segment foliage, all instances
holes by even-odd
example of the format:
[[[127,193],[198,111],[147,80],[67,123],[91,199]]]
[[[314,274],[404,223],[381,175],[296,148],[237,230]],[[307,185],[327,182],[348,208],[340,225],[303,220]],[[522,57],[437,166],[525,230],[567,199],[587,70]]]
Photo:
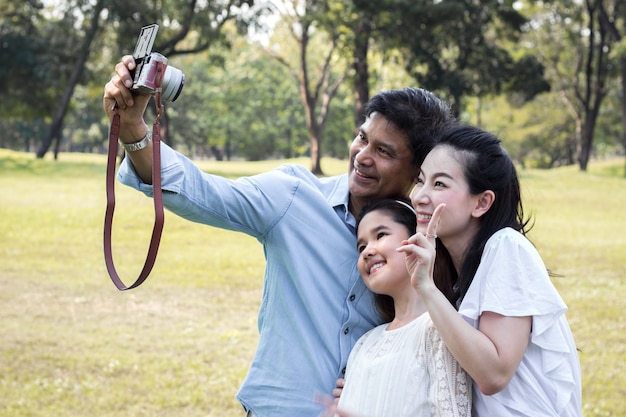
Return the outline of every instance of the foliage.
[[[308,154],[308,136],[302,106],[297,88],[286,68],[269,57],[258,45],[247,42],[231,33],[228,41],[234,46],[230,50],[215,48],[201,60],[183,60],[179,67],[184,68],[189,80],[184,90],[184,98],[169,106],[168,110],[178,143],[183,142],[181,150],[194,154],[207,145],[216,159],[245,158],[249,160],[259,160],[269,158],[286,158]],[[331,154],[343,156],[347,153],[347,140],[334,140],[329,136],[328,147],[334,147]],[[350,128],[344,128],[345,118],[338,117],[336,122],[328,121],[331,132],[343,129],[341,139]],[[338,110],[333,115],[342,115]]]
[[[604,25],[600,24],[599,2],[584,1],[586,2],[559,2],[552,4],[539,4],[533,8],[534,30],[528,32],[526,39],[534,45],[547,44],[536,54],[546,69],[547,77],[566,108],[570,111],[575,122],[575,136],[576,142],[575,159],[579,164],[581,170],[585,170],[592,151],[595,131],[602,102],[608,93],[607,82],[609,76],[618,76],[616,61],[610,57],[611,42]]]
[[[3,97],[3,102],[0,108],[0,117],[7,118],[26,116],[31,119],[39,119],[48,116],[53,112],[62,92],[58,87],[64,83],[71,68],[73,47],[78,41],[78,34],[72,30],[59,31],[59,28],[74,28],[76,21],[72,13],[64,14],[58,22],[51,19],[46,19],[42,14],[43,7],[39,1],[8,0],[0,5],[0,30],[0,93]]]
[[[291,0],[275,1],[277,13],[281,18],[276,31],[270,39],[272,43],[266,49],[267,53],[285,67],[294,80],[299,92],[310,141],[311,171],[318,175],[322,175],[321,160],[324,144],[324,133],[329,115],[330,105],[347,76],[350,68],[350,62],[339,53],[345,32],[341,30],[342,25],[333,24],[338,11],[344,10],[342,2],[310,0],[305,1]],[[287,45],[296,52],[292,55],[279,48],[287,43],[281,38],[275,39],[283,33],[293,46]]]
[[[550,94],[542,94],[522,109],[512,106],[505,97],[501,97],[485,106],[482,110],[482,119],[483,127],[497,134],[503,141],[504,146],[512,158],[522,166],[533,168],[548,168],[572,164],[574,160],[575,144],[575,139],[570,127],[574,124],[571,115],[562,108],[554,96]]]
[[[498,132],[506,129],[516,159],[527,166],[557,167],[575,161],[583,124],[575,100],[587,32],[584,2],[491,1],[467,2],[448,0],[436,2],[387,0],[380,2],[356,0],[309,0],[311,30],[309,70],[313,73],[322,66],[326,48],[333,38],[337,43],[333,60],[342,61],[331,75],[334,80],[346,69],[347,80],[337,91],[325,121],[322,154],[343,157],[351,139],[359,103],[370,91],[414,85],[430,88],[453,104],[463,97],[459,112],[464,120]],[[283,24],[276,25],[267,2],[232,0],[200,2],[196,0],[136,1],[108,0],[99,21],[102,29],[91,44],[90,53],[63,120],[61,151],[104,151],[108,124],[101,109],[102,89],[120,55],[132,52],[140,25],[157,22],[161,25],[155,48],[170,58],[170,63],[186,72],[187,84],[179,101],[168,105],[164,126],[168,141],[181,151],[201,157],[260,159],[308,155],[311,150],[301,95],[288,72],[261,54],[259,25],[273,28],[273,46],[294,64],[300,56]],[[86,24],[96,2],[89,0],[61,0],[45,7],[41,0],[5,0],[0,7],[0,147],[32,151],[47,138],[46,131],[54,122],[79,46],[84,41]],[[613,39],[608,52],[607,97],[599,110],[591,149],[596,156],[623,154],[626,145],[620,100],[623,95],[618,63],[623,57],[624,41]],[[622,2],[603,0],[594,4],[604,6],[619,37],[625,26]],[[367,36],[365,65],[356,66],[358,36]],[[243,32],[246,26],[255,28],[254,38]]]
[[[496,1],[464,2],[453,0],[434,2],[423,1],[411,2],[387,0],[383,12],[374,15],[375,36],[387,45],[403,52],[407,72],[412,75],[420,86],[437,92],[448,99],[456,112],[460,113],[463,109],[463,99],[469,96],[480,97],[508,91],[517,93],[520,98],[524,93],[524,100],[530,100],[537,94],[547,90],[549,86],[542,79],[542,66],[528,53],[515,60],[509,43],[517,39],[526,20],[514,7],[514,1]],[[357,6],[366,11],[381,5],[358,1]]]
[[[258,7],[251,11],[255,4],[254,0],[199,1],[195,0],[173,0],[157,2],[152,1],[130,2],[123,0],[111,0],[109,20],[114,23],[116,29],[118,50],[115,56],[120,56],[128,53],[128,45],[134,46],[138,32],[138,28],[155,22],[160,24],[159,35],[154,46],[154,51],[159,51],[168,58],[180,55],[191,55],[205,51],[214,45],[228,46],[228,42],[221,28],[230,21],[235,21],[238,27],[243,33],[248,25],[253,24],[258,17],[266,13],[265,7]]]

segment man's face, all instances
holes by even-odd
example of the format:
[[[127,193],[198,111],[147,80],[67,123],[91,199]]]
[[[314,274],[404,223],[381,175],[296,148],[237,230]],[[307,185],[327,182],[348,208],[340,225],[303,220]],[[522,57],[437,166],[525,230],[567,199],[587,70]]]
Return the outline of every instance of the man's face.
[[[374,112],[366,120],[360,128],[359,132],[350,147],[349,186],[353,206],[359,207],[369,200],[384,197],[396,197],[400,195],[408,195],[417,177],[417,168],[412,166],[412,153],[408,145],[408,140],[405,134],[401,132],[382,115]]]

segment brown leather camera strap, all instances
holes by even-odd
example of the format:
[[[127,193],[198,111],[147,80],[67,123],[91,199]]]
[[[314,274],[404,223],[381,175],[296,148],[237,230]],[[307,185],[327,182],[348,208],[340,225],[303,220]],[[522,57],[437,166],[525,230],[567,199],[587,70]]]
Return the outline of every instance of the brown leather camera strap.
[[[109,134],[108,158],[106,176],[106,186],[107,204],[104,225],[104,254],[107,270],[112,281],[119,290],[126,290],[138,287],[147,279],[155,263],[162,233],[164,221],[164,213],[161,184],[160,135],[159,119],[162,111],[160,92],[155,95],[157,114],[153,127],[153,155],[152,174],[153,196],[155,219],[150,244],[143,268],[138,277],[132,285],[126,286],[120,278],[114,265],[112,253],[112,226],[115,207],[115,176],[120,126],[120,117],[116,107],[114,116],[111,123]]]

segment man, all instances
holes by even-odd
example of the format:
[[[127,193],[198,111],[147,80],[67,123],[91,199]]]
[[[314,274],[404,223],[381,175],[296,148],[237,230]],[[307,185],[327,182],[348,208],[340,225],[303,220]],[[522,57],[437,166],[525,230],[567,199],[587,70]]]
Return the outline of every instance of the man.
[[[301,166],[286,165],[259,175],[232,180],[201,172],[191,161],[165,145],[161,144],[161,173],[164,205],[171,211],[189,220],[254,236],[264,247],[266,262],[263,297],[258,322],[260,335],[258,347],[248,373],[237,395],[248,415],[262,417],[315,417],[323,410],[313,402],[314,392],[332,393],[337,378],[342,378],[349,353],[356,339],[380,322],[370,293],[361,280],[357,268],[355,220],[363,206],[373,199],[408,195],[418,175],[417,167],[430,148],[437,133],[454,121],[449,108],[434,95],[421,89],[409,88],[380,93],[372,98],[366,108],[367,118],[350,147],[349,171],[345,175],[319,179]],[[143,116],[150,96],[133,94],[128,88],[132,84],[129,72],[136,67],[132,56],[126,56],[116,66],[116,73],[104,89],[103,107],[111,120],[115,103],[121,120],[120,141],[135,144],[120,168],[119,177],[122,182],[151,196],[152,145]]]

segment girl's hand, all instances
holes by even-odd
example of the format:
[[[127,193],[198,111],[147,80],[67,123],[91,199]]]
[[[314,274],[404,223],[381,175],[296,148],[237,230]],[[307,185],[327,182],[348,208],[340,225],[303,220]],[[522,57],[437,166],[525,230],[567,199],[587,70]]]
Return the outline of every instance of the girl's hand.
[[[404,252],[406,256],[406,263],[411,279],[412,284],[416,288],[428,283],[433,283],[433,277],[434,263],[436,255],[436,246],[437,230],[442,213],[445,208],[445,202],[436,207],[431,218],[426,230],[426,234],[419,232],[409,238],[402,246],[398,248],[398,252]]]

